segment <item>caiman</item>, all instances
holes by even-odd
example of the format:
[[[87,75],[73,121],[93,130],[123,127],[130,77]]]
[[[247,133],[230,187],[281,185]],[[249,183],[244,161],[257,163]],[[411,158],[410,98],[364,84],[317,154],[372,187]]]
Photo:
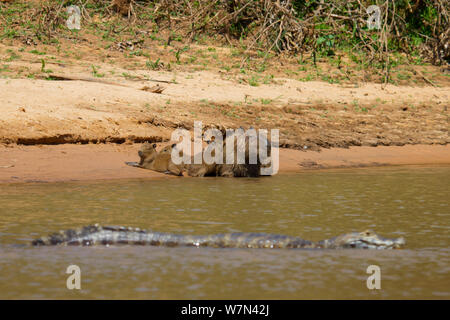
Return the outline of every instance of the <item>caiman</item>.
[[[386,239],[369,230],[359,233],[355,232],[342,235],[332,238],[315,242],[293,236],[259,233],[231,233],[207,235],[186,235],[148,231],[135,228],[108,226],[103,227],[97,224],[74,230],[72,229],[61,231],[39,239],[33,240],[32,244],[36,246],[45,245],[78,245],[82,246],[105,245],[121,245],[125,244],[132,245],[166,246],[170,247],[179,246],[204,247],[227,248],[304,248],[317,249],[321,248],[330,249],[350,248],[369,249],[395,249],[402,248],[405,244],[404,238]]]

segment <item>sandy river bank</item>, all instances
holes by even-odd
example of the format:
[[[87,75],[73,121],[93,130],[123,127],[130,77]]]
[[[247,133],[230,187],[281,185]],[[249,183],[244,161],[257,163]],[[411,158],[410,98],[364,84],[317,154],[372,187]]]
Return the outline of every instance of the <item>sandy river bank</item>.
[[[175,177],[147,170],[140,169],[127,166],[124,162],[138,160],[137,152],[140,144],[88,144],[84,145],[70,144],[62,145],[11,146],[0,146],[0,183],[82,181],[124,179],[142,178],[147,179],[176,178]],[[445,165],[450,164],[450,145],[407,145],[400,146],[356,147],[323,149],[319,152],[313,151],[303,151],[280,148],[280,167],[279,174],[316,169],[348,168],[394,165]]]

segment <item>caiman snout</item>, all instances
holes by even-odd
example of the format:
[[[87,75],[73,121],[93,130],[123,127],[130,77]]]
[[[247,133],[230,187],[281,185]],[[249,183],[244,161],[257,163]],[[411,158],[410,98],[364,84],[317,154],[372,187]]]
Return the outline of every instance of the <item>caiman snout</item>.
[[[335,243],[336,247],[356,248],[367,249],[400,249],[404,247],[406,243],[403,237],[391,239],[382,237],[378,235],[374,232],[370,230],[367,230],[360,233],[352,233],[346,234],[336,238]]]
[[[402,237],[392,240],[393,241],[392,248],[395,249],[400,249],[404,247],[406,243],[405,239]]]

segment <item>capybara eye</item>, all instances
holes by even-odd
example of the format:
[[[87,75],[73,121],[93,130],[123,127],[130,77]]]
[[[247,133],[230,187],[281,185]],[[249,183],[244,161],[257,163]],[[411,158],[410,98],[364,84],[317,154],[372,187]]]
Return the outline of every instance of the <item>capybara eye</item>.
[[[153,144],[153,148],[156,148],[157,145],[155,144]]]

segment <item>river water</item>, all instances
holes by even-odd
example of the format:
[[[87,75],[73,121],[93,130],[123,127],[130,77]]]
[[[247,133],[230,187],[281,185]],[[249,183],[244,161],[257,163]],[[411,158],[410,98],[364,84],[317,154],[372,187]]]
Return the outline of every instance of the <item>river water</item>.
[[[403,299],[450,299],[450,167],[395,167],[385,168],[323,171],[315,171],[256,179],[188,178],[161,180],[142,180],[84,183],[80,182],[0,185],[0,299],[94,298],[147,299]],[[29,242],[33,239],[58,230],[77,227],[93,223],[139,227],[156,231],[189,234],[203,234],[233,232],[261,232],[293,235],[315,241],[348,232],[370,229],[385,237],[405,237],[407,244],[404,250],[308,250],[135,247],[131,246],[105,247],[30,247]],[[69,290],[66,286],[68,265],[78,265],[81,270],[81,290]],[[369,290],[366,285],[368,265],[378,265],[381,271],[381,289]]]

